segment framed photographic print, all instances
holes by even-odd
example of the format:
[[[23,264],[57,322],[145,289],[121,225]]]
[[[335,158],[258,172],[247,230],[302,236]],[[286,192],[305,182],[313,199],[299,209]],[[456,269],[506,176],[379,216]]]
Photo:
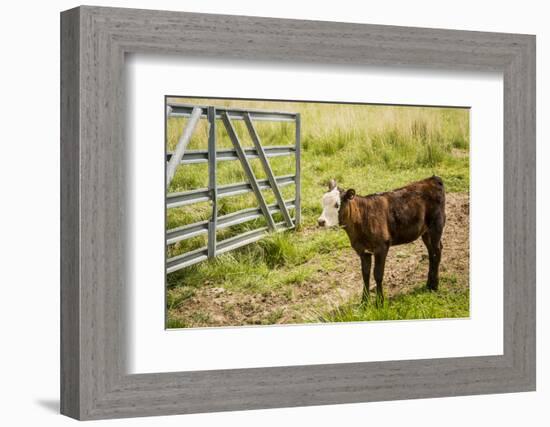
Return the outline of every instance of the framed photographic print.
[[[61,13],[61,115],[62,125],[61,405],[63,413],[79,420],[296,406],[535,390],[535,36],[94,7],[84,6]]]

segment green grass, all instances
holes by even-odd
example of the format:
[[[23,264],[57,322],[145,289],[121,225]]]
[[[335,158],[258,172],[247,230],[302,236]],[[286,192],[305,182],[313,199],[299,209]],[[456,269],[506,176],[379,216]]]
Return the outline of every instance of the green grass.
[[[166,328],[168,329],[172,329],[183,328],[190,327],[185,322],[180,319],[170,317],[167,319]]]
[[[456,286],[456,277],[443,275],[440,280],[440,287],[437,292],[431,291],[421,284],[412,292],[405,294],[397,295],[391,299],[386,299],[383,305],[377,307],[375,295],[371,292],[369,304],[362,304],[358,302],[348,303],[325,313],[321,313],[316,317],[312,318],[312,322],[348,322],[382,320],[428,319],[443,318],[460,318],[469,316],[469,289]]]
[[[215,284],[229,290],[235,290],[243,292],[259,293],[284,288],[288,286],[298,285],[311,277],[314,271],[306,263],[311,260],[330,254],[334,256],[342,249],[349,245],[347,237],[342,230],[327,230],[326,232],[311,234],[288,231],[270,234],[256,244],[249,245],[229,253],[223,254],[211,260],[206,261],[168,275],[168,299],[167,304],[169,309],[173,308],[191,293],[195,288],[209,284]]]
[[[469,111],[465,109],[271,102],[185,99],[184,102],[249,108],[301,112],[302,158],[302,228],[307,231],[274,233],[254,244],[168,275],[168,291],[167,306],[169,313],[177,311],[199,286],[213,285],[244,294],[274,292],[291,293],[294,288],[310,280],[313,275],[312,260],[325,268],[333,268],[338,251],[350,246],[344,231],[312,230],[321,212],[320,202],[328,181],[334,177],[343,188],[353,187],[361,195],[390,190],[435,174],[443,178],[448,192],[469,192]],[[450,309],[461,302],[454,299],[421,292],[395,298],[378,310],[358,308],[354,306],[342,307],[341,316],[369,320],[401,318],[454,317],[464,311],[444,315],[446,307]],[[208,172],[206,163],[179,167],[168,192],[174,192],[208,187]],[[294,145],[294,131],[293,123],[256,122],[255,126],[263,145]],[[209,202],[168,210],[166,225],[170,228],[208,219],[212,211]],[[218,185],[247,181],[242,168],[237,161],[218,162]],[[219,200],[219,215],[258,206],[255,196],[251,193]],[[218,231],[217,238],[221,240],[267,224],[263,218]],[[206,245],[206,235],[169,246],[168,256],[174,256]],[[290,156],[273,158],[270,162],[275,175],[294,174],[295,158]],[[174,149],[186,119],[170,118],[167,125],[168,150]],[[207,149],[207,122],[202,119],[189,145],[189,149]],[[217,149],[233,147],[219,120],[217,130]],[[233,121],[236,131],[244,146],[253,146],[243,122]],[[266,176],[258,159],[250,161],[255,174],[259,179]],[[294,199],[295,187],[291,185],[282,189],[285,200]],[[275,203],[275,197],[269,189],[263,192],[267,203]],[[206,320],[208,313],[198,313],[198,317]],[[279,213],[274,220],[281,221],[282,217]]]

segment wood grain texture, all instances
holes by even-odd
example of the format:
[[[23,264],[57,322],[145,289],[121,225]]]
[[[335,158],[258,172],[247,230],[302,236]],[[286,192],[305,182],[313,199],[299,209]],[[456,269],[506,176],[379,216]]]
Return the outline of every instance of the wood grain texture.
[[[297,406],[535,390],[535,36],[524,35],[443,30],[141,10],[83,7],[62,13],[62,150],[62,267],[62,372],[61,387],[62,413],[78,419],[92,419]],[[504,72],[504,215],[504,355],[497,356],[207,371],[128,375],[125,367],[126,333],[125,318],[126,284],[132,278],[125,253],[132,240],[124,221],[127,211],[128,148],[125,143],[125,111],[124,55],[130,53],[169,54],[230,60],[287,61],[297,67],[313,63],[335,66],[385,65],[458,70],[483,70]]]
[[[75,418],[80,414],[79,351],[79,322],[80,316],[79,307],[80,292],[79,285],[79,161],[79,104],[80,84],[78,76],[80,67],[79,58],[79,11],[74,9],[66,12],[61,21],[61,86],[62,90],[60,142],[60,163],[63,167],[61,178],[60,228],[61,232],[61,263],[60,267],[61,285],[60,305],[61,315],[60,353],[61,357],[60,383],[61,389],[61,412]]]

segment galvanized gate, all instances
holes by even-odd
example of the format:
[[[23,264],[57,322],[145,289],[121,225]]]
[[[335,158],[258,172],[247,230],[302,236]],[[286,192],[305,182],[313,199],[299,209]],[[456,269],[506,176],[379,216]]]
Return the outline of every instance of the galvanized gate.
[[[173,272],[259,240],[268,232],[294,228],[300,221],[300,113],[248,110],[220,107],[170,103],[167,106],[167,117],[184,117],[189,118],[173,153],[167,153],[166,188],[168,188],[177,168],[181,165],[201,163],[208,163],[209,186],[205,188],[178,193],[167,194],[166,201],[167,209],[208,201],[212,201],[212,211],[210,219],[167,230],[166,235],[166,245],[204,234],[208,235],[207,246],[167,259],[166,273]],[[262,146],[259,136],[254,125],[255,121],[295,122],[295,146]],[[216,176],[216,166],[218,161],[236,161],[240,162],[248,181],[218,186]],[[218,199],[242,194],[254,192],[259,206],[218,216]],[[216,231],[228,227],[257,219],[264,216],[268,225],[219,241],[216,237]],[[208,120],[208,150],[187,150],[186,148],[197,125],[202,118]],[[295,155],[295,175],[275,176],[269,162],[268,158]],[[218,120],[222,122],[233,145],[233,149],[216,149],[216,125]],[[254,147],[243,147],[233,126],[233,120],[244,121]],[[268,179],[257,179],[250,164],[249,159],[259,159]],[[280,190],[284,186],[295,184],[295,200],[284,200]],[[265,189],[271,189],[277,202],[268,205],[262,193]],[[273,213],[281,212],[284,221],[277,223],[273,220]],[[290,214],[290,209],[294,209],[294,219]]]

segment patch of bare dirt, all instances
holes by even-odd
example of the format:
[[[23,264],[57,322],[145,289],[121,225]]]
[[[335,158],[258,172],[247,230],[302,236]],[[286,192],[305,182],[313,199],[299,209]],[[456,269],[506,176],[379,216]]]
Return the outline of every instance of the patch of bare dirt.
[[[177,309],[170,312],[170,317],[183,321],[186,325],[195,327],[212,326],[228,326],[258,324],[296,323],[314,319],[321,311],[325,312],[346,302],[360,300],[363,286],[359,259],[351,248],[336,253],[331,260],[335,268],[325,269],[316,258],[307,263],[315,272],[305,283],[258,294],[250,294],[232,291],[213,285],[203,287],[197,290],[194,295],[182,303]],[[443,249],[440,270],[441,280],[453,280],[453,286],[469,286],[469,194],[449,193],[446,200],[446,210],[447,220],[443,235]],[[413,243],[390,248],[386,263],[384,279],[384,291],[387,299],[395,295],[409,292],[425,283],[428,270],[428,261],[427,252],[422,240],[419,239]],[[371,274],[371,297],[374,292],[375,285]],[[304,232],[322,232],[314,228]]]

